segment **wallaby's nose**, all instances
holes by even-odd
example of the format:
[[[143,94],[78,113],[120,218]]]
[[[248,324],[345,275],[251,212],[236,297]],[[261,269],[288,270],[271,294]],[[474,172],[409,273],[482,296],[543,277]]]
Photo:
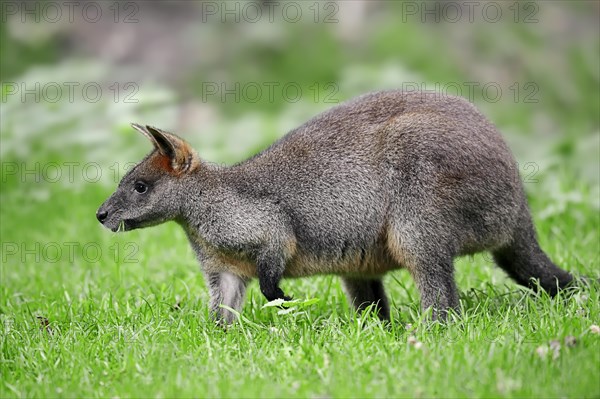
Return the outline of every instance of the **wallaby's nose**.
[[[109,212],[105,211],[98,210],[96,214],[96,216],[99,222],[103,223],[106,219],[108,215],[108,213]]]

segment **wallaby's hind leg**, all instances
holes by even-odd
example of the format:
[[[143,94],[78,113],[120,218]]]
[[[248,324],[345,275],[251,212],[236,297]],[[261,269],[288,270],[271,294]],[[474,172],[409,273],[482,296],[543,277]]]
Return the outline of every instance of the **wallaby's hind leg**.
[[[445,320],[448,312],[452,309],[457,311],[459,307],[458,293],[454,277],[453,256],[444,254],[443,246],[433,238],[428,238],[423,235],[418,235],[415,231],[402,235],[401,230],[395,230],[389,229],[387,247],[390,254],[397,263],[410,271],[420,293],[421,301],[421,307],[423,312],[432,307],[432,319],[437,320]]]
[[[372,279],[362,279],[347,277],[342,277],[342,281],[350,303],[354,306],[357,311],[362,311],[367,307],[372,304],[376,305],[379,317],[383,320],[390,320],[390,312],[388,300],[384,290],[383,282],[380,278]]]
[[[573,280],[573,276],[566,271],[561,269],[554,264],[541,249],[538,244],[534,228],[530,220],[526,220],[526,222],[519,226],[514,234],[512,242],[501,248],[492,252],[496,263],[504,270],[519,284],[535,289],[537,288],[537,284],[532,281],[532,279],[538,280],[539,285],[552,296],[556,295],[559,289],[565,288]]]
[[[421,296],[421,307],[423,312],[430,308],[432,309],[432,320],[445,320],[448,312],[452,310],[458,311],[459,303],[458,293],[454,277],[454,270],[452,260],[430,260],[417,260],[408,267],[415,281]]]

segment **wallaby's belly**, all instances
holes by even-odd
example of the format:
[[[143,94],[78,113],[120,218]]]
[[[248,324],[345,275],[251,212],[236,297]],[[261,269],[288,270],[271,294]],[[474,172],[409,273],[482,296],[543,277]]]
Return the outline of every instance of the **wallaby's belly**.
[[[376,244],[371,247],[356,249],[346,249],[341,248],[337,251],[332,251],[325,253],[315,253],[300,247],[295,254],[287,263],[284,273],[284,277],[293,278],[325,274],[368,276],[379,276],[403,266],[391,257],[383,240],[379,240]],[[248,278],[257,278],[257,272],[256,262],[251,257],[240,254],[234,254],[224,251],[220,251],[215,253],[219,260],[216,264],[223,265],[223,270],[214,270],[218,271],[229,272]]]
[[[309,253],[299,253],[289,262],[284,273],[284,277],[301,277],[322,274],[355,275],[366,277],[371,276],[378,276],[402,267],[390,257],[385,247],[379,245],[371,248],[349,251],[340,257],[326,256],[319,257]]]
[[[291,278],[304,277],[323,274],[352,275],[363,276],[379,276],[402,266],[396,263],[380,248],[374,248],[368,251],[349,254],[346,257],[338,259],[325,257],[317,257],[313,254],[298,254],[291,259],[286,266],[284,273],[284,277]],[[234,257],[224,254],[218,255],[222,264],[228,266],[220,271],[233,273],[248,278],[257,278],[257,272],[256,264],[251,260]]]

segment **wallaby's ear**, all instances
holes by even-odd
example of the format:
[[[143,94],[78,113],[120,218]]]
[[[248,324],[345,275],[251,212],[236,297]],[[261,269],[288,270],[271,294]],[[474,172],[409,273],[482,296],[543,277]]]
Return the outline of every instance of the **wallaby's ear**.
[[[200,160],[191,146],[182,139],[175,135],[154,127],[148,126],[142,126],[138,124],[132,123],[132,127],[151,140],[153,144],[160,154],[166,157],[170,160],[170,166],[173,172],[179,174],[192,171],[198,168],[200,164]]]
[[[177,146],[175,142],[176,140],[182,141],[181,139],[177,138],[174,140],[167,137],[169,134],[157,128],[146,125],[146,131],[151,135],[152,139],[160,153],[167,156],[173,161],[176,157],[176,152]]]
[[[131,126],[136,130],[142,134],[152,142],[155,148],[160,150],[159,145],[155,138],[153,136],[146,128],[146,127],[136,123],[131,123]]]

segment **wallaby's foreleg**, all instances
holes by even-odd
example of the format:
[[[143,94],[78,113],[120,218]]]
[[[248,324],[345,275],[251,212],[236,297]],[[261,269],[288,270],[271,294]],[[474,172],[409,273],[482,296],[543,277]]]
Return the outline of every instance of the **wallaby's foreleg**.
[[[241,310],[247,286],[248,280],[231,273],[221,271],[228,270],[228,265],[223,263],[218,257],[213,256],[201,247],[196,240],[190,238],[190,242],[202,269],[209,292],[210,299],[209,308],[212,316],[219,321],[229,324],[235,320],[236,315],[232,312],[222,307],[224,305],[233,309],[238,312]]]
[[[350,304],[354,306],[357,311],[362,311],[370,305],[375,305],[377,310],[378,316],[383,320],[390,320],[390,312],[388,300],[384,288],[382,280],[378,278],[374,279],[360,279],[348,277],[342,277],[342,281]]]
[[[281,280],[285,269],[285,260],[283,254],[273,250],[264,250],[257,258],[257,273],[259,281],[260,290],[269,302],[270,301],[277,299],[291,300],[292,298],[285,295],[279,286]]]
[[[210,299],[210,313],[218,320],[230,324],[236,319],[236,314],[220,305],[228,307],[238,312],[241,310],[246,290],[247,280],[233,274],[225,272],[211,272],[205,274],[209,289]]]

